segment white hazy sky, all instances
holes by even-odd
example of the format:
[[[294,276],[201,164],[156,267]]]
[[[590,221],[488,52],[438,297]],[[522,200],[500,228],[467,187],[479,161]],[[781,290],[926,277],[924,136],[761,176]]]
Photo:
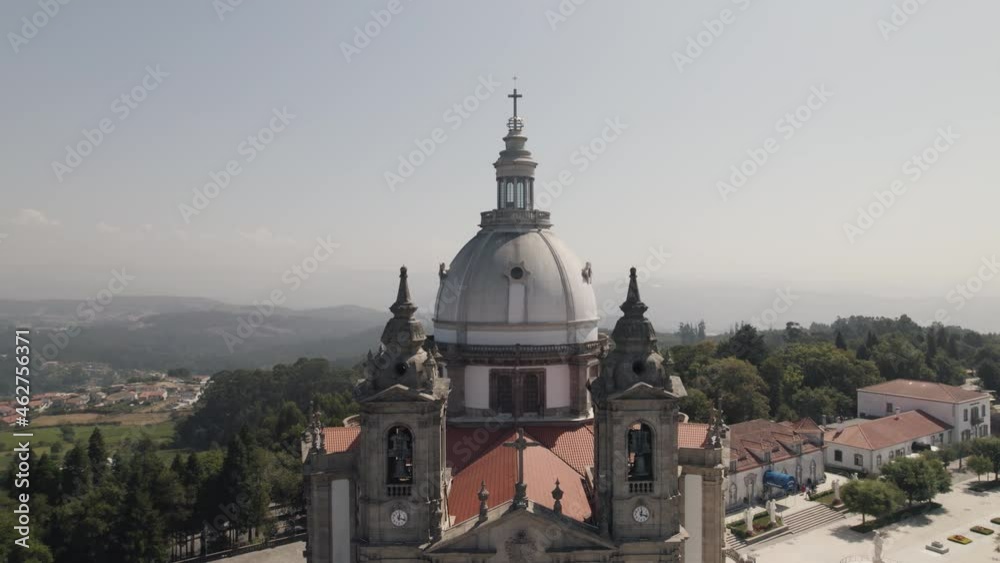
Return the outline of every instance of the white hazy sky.
[[[964,0],[927,2],[895,30],[880,30],[880,20],[891,23],[895,7],[918,7],[916,0],[843,0],[835,2],[766,2],[762,0],[586,1],[562,19],[559,1],[403,1],[386,26],[372,22],[391,2],[244,2],[221,16],[208,0],[75,2],[43,19],[35,2],[4,2],[0,7],[3,134],[0,145],[0,297],[26,298],[88,295],[101,286],[112,268],[126,268],[141,280],[137,292],[196,295],[250,302],[312,251],[318,236],[341,245],[321,267],[325,273],[392,271],[402,263],[427,274],[452,257],[475,230],[479,212],[494,206],[493,168],[510,109],[506,95],[516,72],[540,182],[550,182],[567,169],[575,179],[549,206],[558,233],[606,279],[662,248],[672,256],[660,273],[680,279],[938,296],[977,273],[982,258],[1000,252],[996,175],[1000,65],[1000,2]],[[205,209],[185,222],[178,207],[233,159],[242,171]],[[384,175],[438,127],[447,136],[404,183],[390,191]],[[722,199],[716,184],[772,137],[779,147],[741,189]],[[843,229],[897,179],[907,189],[852,245]],[[60,182],[52,167],[106,118],[115,128]],[[284,108],[295,117],[250,163],[238,147]],[[903,165],[949,127],[958,137],[916,182]],[[789,139],[779,128],[781,118],[808,101],[813,86],[833,93]],[[601,135],[608,118],[628,126],[584,171],[574,152]],[[490,77],[501,85],[460,122],[449,111]],[[141,86],[149,66],[165,73],[126,116],[120,97]],[[310,305],[351,303],[353,290],[333,284]],[[680,70],[676,58],[700,32],[707,47]],[[378,34],[346,60],[344,50],[366,26]],[[45,26],[24,29],[33,16]]]

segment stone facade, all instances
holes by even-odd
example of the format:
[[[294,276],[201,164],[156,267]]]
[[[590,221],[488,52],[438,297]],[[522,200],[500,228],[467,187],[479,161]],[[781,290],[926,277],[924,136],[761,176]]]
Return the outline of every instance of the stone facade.
[[[442,266],[433,340],[415,318],[405,267],[401,271],[397,298],[377,350],[369,354],[355,393],[361,412],[348,427],[324,428],[317,424],[303,438],[303,459],[308,511],[306,559],[311,563],[397,562],[720,563],[724,560],[723,495],[728,452],[721,417],[699,443],[679,447],[679,401],[686,393],[679,379],[670,375],[670,361],[658,352],[655,331],[646,316],[633,267],[622,316],[610,337],[597,334],[598,317],[589,262],[585,266],[550,232],[549,213],[533,209],[535,162],[525,147],[522,118],[514,115],[497,164],[497,210],[483,214],[482,230],[457,256],[450,269]]]
[[[655,331],[644,316],[634,272],[623,318],[612,335],[613,347],[600,353],[600,375],[590,383],[589,394],[594,397],[593,463],[582,480],[593,515],[583,519],[563,511],[559,481],[552,493],[528,489],[522,481],[509,484],[525,496],[490,506],[483,482],[480,516],[456,522],[449,506],[450,496],[453,481],[452,468],[446,466],[447,400],[451,380],[443,376],[443,362],[414,319],[404,270],[401,277],[399,296],[380,349],[366,364],[366,378],[356,389],[361,408],[358,427],[337,429],[338,444],[314,430],[303,450],[308,499],[308,536],[306,554],[309,563],[381,561],[418,562],[615,562],[720,563],[724,560],[723,496],[728,448],[721,420],[706,432],[701,445],[678,446],[678,399],[686,394],[678,378],[669,376],[669,361],[656,352]],[[553,506],[538,502],[550,493],[557,500]],[[405,448],[397,435],[404,430],[410,434]]]

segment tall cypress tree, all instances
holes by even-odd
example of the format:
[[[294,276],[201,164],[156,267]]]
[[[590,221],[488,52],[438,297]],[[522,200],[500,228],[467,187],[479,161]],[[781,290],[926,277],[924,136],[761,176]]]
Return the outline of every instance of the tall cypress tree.
[[[81,495],[88,491],[92,483],[92,473],[89,458],[82,446],[78,444],[71,449],[66,455],[63,462],[63,468],[61,476],[61,496],[64,501],[70,498]]]
[[[841,332],[837,330],[835,342],[835,346],[839,349],[843,350],[847,350],[847,345],[845,340]]]
[[[871,331],[869,331],[866,340],[865,344],[867,348],[871,351],[878,345],[879,341],[876,335]]]
[[[95,484],[100,484],[107,472],[108,464],[108,450],[99,427],[95,427],[89,438],[87,454],[90,465],[93,473],[93,480]]]
[[[933,366],[933,360],[937,353],[937,342],[934,328],[932,327],[928,329],[927,338],[927,344],[926,357],[928,366]]]
[[[950,357],[954,359],[958,359],[960,354],[958,345],[959,339],[957,334],[952,333],[949,337],[947,347],[947,352]]]
[[[948,335],[946,330],[943,325],[938,325],[935,334],[936,344],[938,348],[942,349],[946,347]]]
[[[871,360],[871,354],[867,346],[862,342],[857,349],[856,354],[856,358],[860,360]]]

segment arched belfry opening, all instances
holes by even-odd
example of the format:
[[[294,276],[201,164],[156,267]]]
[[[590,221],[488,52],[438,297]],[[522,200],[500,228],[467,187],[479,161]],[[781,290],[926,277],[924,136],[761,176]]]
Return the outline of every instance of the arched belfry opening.
[[[413,480],[413,436],[409,429],[402,426],[395,426],[389,430],[386,440],[387,450],[387,464],[386,481],[388,485],[410,485]]]
[[[627,437],[628,481],[652,481],[654,473],[653,465],[654,453],[652,429],[647,424],[636,422],[629,427]]]

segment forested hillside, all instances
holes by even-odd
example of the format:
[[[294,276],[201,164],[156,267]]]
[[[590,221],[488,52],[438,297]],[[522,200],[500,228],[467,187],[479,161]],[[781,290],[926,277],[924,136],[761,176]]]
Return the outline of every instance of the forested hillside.
[[[686,323],[679,332],[689,343],[671,347],[669,353],[690,394],[681,407],[696,421],[706,421],[709,408],[720,400],[729,423],[768,417],[778,420],[792,420],[809,415],[818,422],[839,416],[852,417],[856,414],[856,389],[890,379],[905,378],[960,385],[973,374],[982,379],[984,387],[1000,392],[1000,335],[986,335],[958,327],[921,327],[905,315],[896,319],[854,316],[838,319],[830,325],[814,324],[807,328],[789,322],[784,330],[760,331],[748,324],[740,325],[722,337],[708,338]]]

